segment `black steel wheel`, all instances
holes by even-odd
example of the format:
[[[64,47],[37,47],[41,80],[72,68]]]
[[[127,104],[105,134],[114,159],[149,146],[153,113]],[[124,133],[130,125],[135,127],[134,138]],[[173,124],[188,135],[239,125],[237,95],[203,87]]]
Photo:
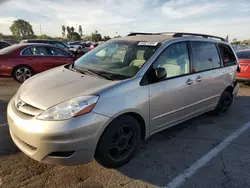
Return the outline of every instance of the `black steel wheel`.
[[[140,126],[136,119],[129,115],[126,115],[119,117],[112,121],[108,126],[102,135],[99,141],[96,151],[95,157],[98,162],[102,165],[109,168],[117,167],[123,165],[129,161],[135,152],[138,148],[140,144],[141,137],[141,133]]]

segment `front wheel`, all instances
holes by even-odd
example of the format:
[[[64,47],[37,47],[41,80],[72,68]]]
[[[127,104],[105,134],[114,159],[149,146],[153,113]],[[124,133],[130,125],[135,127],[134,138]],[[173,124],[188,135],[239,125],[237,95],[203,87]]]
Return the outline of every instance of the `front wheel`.
[[[22,83],[32,76],[33,74],[33,72],[31,68],[27,66],[18,66],[20,67],[16,67],[13,72],[13,78],[18,82]]]
[[[220,115],[219,116],[223,115],[227,112],[231,105],[233,101],[233,97],[229,92],[225,91],[224,91],[217,105],[217,106],[214,111],[216,115]]]
[[[121,166],[128,162],[138,148],[140,144],[141,137],[141,133],[140,126],[137,120],[135,120],[132,116],[128,115],[123,116],[119,117],[110,123],[104,132],[99,141],[95,156],[96,160],[102,165],[108,168],[112,168],[116,167]]]

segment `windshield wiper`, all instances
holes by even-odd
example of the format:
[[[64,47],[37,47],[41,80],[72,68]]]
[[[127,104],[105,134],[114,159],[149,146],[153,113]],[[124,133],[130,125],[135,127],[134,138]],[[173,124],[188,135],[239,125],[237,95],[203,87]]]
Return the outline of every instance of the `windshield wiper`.
[[[93,75],[99,77],[99,78],[103,78],[109,80],[115,80],[110,78],[110,77],[104,75],[97,71],[94,71],[89,69],[83,68],[79,68],[81,69],[77,69],[78,71],[85,74],[88,73],[89,75]]]

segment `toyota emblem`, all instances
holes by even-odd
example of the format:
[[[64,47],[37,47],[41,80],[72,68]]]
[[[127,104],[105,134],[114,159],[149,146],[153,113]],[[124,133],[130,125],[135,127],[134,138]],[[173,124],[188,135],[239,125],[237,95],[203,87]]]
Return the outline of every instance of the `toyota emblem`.
[[[21,101],[18,101],[16,105],[16,106],[18,109],[23,106],[25,105],[25,103]]]

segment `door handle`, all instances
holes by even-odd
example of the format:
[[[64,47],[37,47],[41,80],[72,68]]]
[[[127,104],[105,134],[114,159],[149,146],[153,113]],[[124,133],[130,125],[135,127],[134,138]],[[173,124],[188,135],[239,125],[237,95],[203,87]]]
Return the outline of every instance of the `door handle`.
[[[200,76],[198,76],[195,81],[197,82],[201,82],[202,81],[202,77]]]
[[[188,79],[186,82],[187,85],[190,85],[194,83],[194,80]]]

